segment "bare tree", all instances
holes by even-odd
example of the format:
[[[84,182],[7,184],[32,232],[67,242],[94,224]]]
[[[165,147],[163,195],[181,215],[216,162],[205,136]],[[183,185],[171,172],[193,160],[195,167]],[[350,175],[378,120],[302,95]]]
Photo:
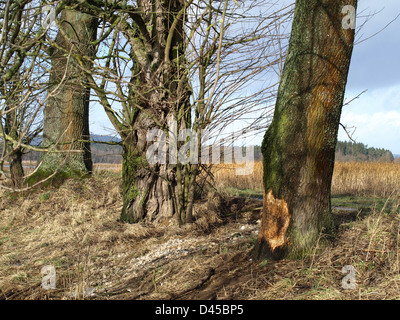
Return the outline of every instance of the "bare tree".
[[[46,42],[48,28],[43,25],[43,9],[45,5],[41,0],[17,2],[9,1],[1,3],[2,9],[0,17],[0,22],[2,26],[1,38],[0,79],[0,116],[1,152],[0,163],[2,175],[12,180],[12,190],[25,190],[29,188],[23,184],[37,172],[42,162],[37,167],[32,174],[26,175],[22,165],[22,158],[23,154],[30,151],[58,153],[76,153],[77,150],[55,150],[55,145],[47,147],[38,146],[38,137],[42,131],[43,125],[42,110],[48,99],[49,79],[49,69],[51,65],[48,54],[49,46]],[[60,2],[54,9],[55,17],[65,8],[66,2]],[[7,162],[10,167],[10,172],[4,169]],[[33,185],[42,182],[41,178],[34,181]],[[65,161],[58,163],[60,169]],[[6,188],[3,183],[1,187]]]
[[[202,140],[201,133],[206,130],[216,133],[251,110],[256,114],[255,105],[260,110],[265,110],[266,96],[272,100],[275,93],[277,81],[246,92],[245,87],[255,83],[256,77],[278,69],[284,55],[284,47],[280,46],[283,38],[276,28],[290,17],[290,7],[277,10],[273,3],[267,1],[247,2],[209,1],[155,1],[117,2],[106,4],[96,1],[81,5],[82,11],[101,17],[99,39],[102,43],[93,70],[87,70],[91,85],[112,124],[121,136],[123,149],[123,206],[121,220],[131,222],[166,218],[175,215],[180,224],[191,222],[196,178],[203,163],[194,161],[181,161],[182,157],[191,158],[200,152]],[[168,148],[164,155],[170,162],[151,162],[147,156],[155,140],[165,143]],[[176,141],[176,149],[188,145],[183,155],[173,150]],[[187,134],[182,137],[176,136],[184,128]],[[254,119],[248,126],[255,126],[260,119]],[[264,123],[268,121],[268,114],[264,113]],[[265,15],[266,8],[270,8],[269,15]],[[151,136],[147,135],[152,132],[159,132]],[[258,117],[263,118],[260,111]]]
[[[2,4],[4,8],[1,18],[2,23],[0,73],[3,74],[0,89],[0,131],[2,143],[1,149],[2,153],[0,158],[1,172],[11,179],[14,188],[21,188],[26,177],[22,164],[22,155],[29,149],[32,142],[41,132],[40,111],[42,106],[39,100],[43,97],[42,76],[45,71],[40,67],[42,43],[43,33],[40,27],[40,12],[34,9],[34,1],[28,1],[16,3],[9,1]],[[10,167],[10,177],[3,169],[6,160]]]
[[[131,222],[168,218],[175,215],[179,225],[191,222],[196,180],[201,170],[207,169],[208,163],[201,156],[205,130],[217,145],[223,141],[226,127],[242,121],[240,136],[254,132],[269,123],[283,59],[287,50],[284,44],[285,34],[279,29],[290,19],[291,7],[280,7],[277,1],[233,1],[193,0],[106,2],[92,0],[86,2],[71,1],[59,2],[56,7],[57,29],[50,32],[39,27],[28,38],[29,50],[39,50],[31,56],[40,57],[46,83],[37,88],[48,95],[36,105],[45,106],[43,146],[33,148],[46,153],[36,169],[37,174],[92,170],[88,161],[88,142],[87,110],[90,88],[95,93],[98,101],[120,136],[123,153],[123,207],[120,220]],[[154,161],[148,155],[157,142],[164,143],[166,151],[159,149],[166,161]],[[20,70],[24,62],[28,63],[26,56],[22,56],[22,63],[9,66],[8,70]],[[17,145],[20,140],[16,137],[4,139]],[[43,9],[43,3],[37,2],[37,14]],[[10,84],[11,77],[5,77],[3,84]],[[20,102],[15,110],[23,110]],[[31,79],[41,74],[33,72]]]

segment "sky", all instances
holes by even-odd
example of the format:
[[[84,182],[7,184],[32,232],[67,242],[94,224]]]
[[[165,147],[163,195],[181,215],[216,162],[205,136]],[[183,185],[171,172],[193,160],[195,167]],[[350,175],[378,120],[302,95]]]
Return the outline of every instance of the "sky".
[[[351,62],[346,91],[347,102],[366,90],[358,99],[343,107],[341,121],[342,125],[354,128],[349,130],[356,141],[364,143],[371,147],[377,147],[391,150],[395,154],[400,154],[400,61],[399,57],[400,47],[400,17],[372,38],[367,38],[379,31],[383,28],[400,14],[400,0],[360,0],[357,11],[361,15],[377,12],[357,34],[356,38],[368,39],[355,45]],[[339,140],[349,140],[344,130],[340,127]]]
[[[400,146],[399,141],[400,131],[400,16],[392,22],[400,13],[400,0],[359,0],[357,12],[358,16],[357,21],[359,27],[363,20],[365,15],[376,13],[357,33],[357,43],[354,48],[346,90],[346,101],[350,101],[366,90],[363,94],[349,104],[344,106],[342,112],[341,123],[348,128],[348,132],[352,134],[352,138],[358,142],[362,142],[370,147],[390,149],[394,154],[400,154]],[[110,134],[115,132],[101,108],[91,108],[90,118],[91,132],[98,134]],[[340,126],[338,139],[344,141],[349,139],[345,131]],[[256,145],[262,142],[262,134],[252,139]],[[286,0],[289,4],[294,1]]]

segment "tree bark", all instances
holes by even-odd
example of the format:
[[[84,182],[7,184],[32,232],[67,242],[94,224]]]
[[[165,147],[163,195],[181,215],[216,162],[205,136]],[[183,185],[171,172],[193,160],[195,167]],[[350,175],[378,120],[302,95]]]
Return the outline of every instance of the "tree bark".
[[[189,99],[184,44],[184,37],[185,1],[172,0],[168,1],[162,1],[143,0],[137,2],[138,7],[132,15],[135,22],[136,28],[122,22],[120,28],[131,46],[131,57],[136,63],[132,71],[132,76],[129,89],[129,103],[125,104],[124,115],[124,128],[121,133],[123,148],[123,207],[120,220],[132,223],[144,220],[153,221],[171,217],[177,213],[179,224],[187,222],[191,218],[191,213],[186,217],[187,208],[180,208],[188,202],[181,199],[185,195],[176,188],[186,178],[181,175],[179,183],[176,174],[176,165],[165,163],[150,164],[146,156],[149,147],[152,142],[146,141],[146,133],[153,129],[166,129],[170,120],[175,120],[179,129],[187,126]]]
[[[60,28],[55,41],[56,45],[51,54],[52,66],[50,77],[50,87],[48,93],[48,101],[44,111],[43,145],[48,148],[56,145],[56,149],[66,151],[62,153],[47,152],[44,156],[40,171],[47,175],[53,173],[56,169],[68,175],[92,173],[92,160],[89,142],[82,142],[90,140],[89,123],[89,106],[90,90],[87,83],[84,69],[91,70],[92,64],[88,58],[94,58],[95,50],[91,42],[96,40],[98,19],[87,14],[72,10],[64,10],[61,15]],[[79,153],[68,153],[69,150],[82,151]]]
[[[120,220],[125,222],[136,223],[144,220],[151,222],[169,218],[173,216],[174,212],[174,207],[172,195],[173,180],[174,178],[173,174],[169,174],[170,166],[167,164],[150,164],[146,158],[146,152],[149,148],[149,144],[146,140],[144,131],[140,130],[134,130],[130,136],[124,138],[123,143],[123,161],[122,165],[123,193],[123,207]]]
[[[21,148],[17,148],[19,149],[12,151],[9,158],[10,162],[10,167],[11,179],[15,188],[19,188],[22,187],[24,180],[24,170],[22,164],[22,152]]]
[[[296,4],[288,53],[282,75],[273,120],[264,137],[262,146],[264,173],[264,194],[262,219],[259,237],[254,251],[257,258],[262,259],[298,258],[306,255],[315,247],[322,232],[331,233],[333,226],[331,211],[330,192],[338,130],[354,39],[354,30],[342,28],[342,7],[346,5],[357,5],[357,0],[297,0]]]
[[[23,186],[24,180],[24,171],[22,163],[23,147],[13,146],[10,140],[6,145],[8,155],[8,159],[10,167],[10,173],[12,182],[15,188],[19,188]],[[6,113],[5,119],[4,128],[5,133],[11,137],[14,141],[18,141],[20,138],[20,131],[18,117],[17,103],[12,103],[19,100],[15,98],[16,93],[12,89],[9,95],[10,99],[5,109]]]

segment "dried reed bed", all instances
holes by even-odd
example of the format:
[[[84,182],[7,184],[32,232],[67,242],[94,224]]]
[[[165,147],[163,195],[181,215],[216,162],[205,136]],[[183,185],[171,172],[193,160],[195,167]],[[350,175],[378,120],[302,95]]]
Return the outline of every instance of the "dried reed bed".
[[[366,196],[387,197],[400,190],[400,163],[352,162],[336,162],[333,175],[332,186],[332,194],[337,195],[348,195]],[[257,194],[262,193],[263,187],[263,166],[261,161],[255,162],[249,174],[243,175],[237,175],[237,169],[243,167],[243,165],[233,164],[217,164],[212,166],[211,171],[214,177],[215,185],[217,189],[221,191],[230,188],[241,190],[251,190],[256,192]],[[119,173],[122,168],[121,164],[96,163],[93,168],[98,171],[104,170]],[[26,161],[24,164],[27,173],[33,170],[32,167],[37,163]]]
[[[120,172],[122,169],[122,164],[118,164],[100,163],[95,163],[93,166],[94,170],[106,170],[116,172]]]
[[[354,162],[345,163],[337,162],[334,169],[332,185],[332,194],[349,194],[363,196],[371,196],[386,197],[400,190],[400,163],[388,163]],[[240,165],[232,164],[222,164],[214,165],[212,169],[215,179],[217,189],[235,188],[244,190],[249,189],[259,191],[263,189],[263,184],[262,180],[263,174],[263,169],[262,162],[255,162],[253,172],[248,175],[236,175],[236,169]]]
[[[342,163],[335,163],[332,186],[332,194],[349,194],[363,196],[370,196],[387,197],[400,190],[400,163],[386,163],[358,162]]]
[[[215,179],[216,186],[218,189],[231,188],[243,189],[248,189],[257,191],[261,191],[263,184],[262,180],[263,172],[263,167],[262,162],[254,162],[253,170],[250,174],[244,175],[238,175],[236,170],[244,165],[230,164],[218,164],[213,166],[211,170]]]

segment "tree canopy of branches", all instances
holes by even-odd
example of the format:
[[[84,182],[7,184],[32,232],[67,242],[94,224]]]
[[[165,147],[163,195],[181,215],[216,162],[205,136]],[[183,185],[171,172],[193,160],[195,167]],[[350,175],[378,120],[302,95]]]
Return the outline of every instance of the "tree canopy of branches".
[[[40,150],[32,146],[33,140],[41,133],[42,125],[40,114],[45,100],[46,88],[45,80],[46,68],[46,58],[43,53],[45,34],[45,29],[41,27],[40,20],[41,12],[38,8],[41,4],[31,1],[1,2],[0,22],[2,26],[0,54],[0,130],[2,146],[1,147],[0,168],[2,175],[11,179],[14,188],[20,188],[25,178],[22,162],[23,153],[33,149]],[[10,177],[4,169],[5,161],[9,162],[10,170]]]
[[[210,165],[202,153],[202,146],[212,139],[214,144],[221,144],[227,127],[242,121],[240,137],[251,134],[268,124],[286,50],[284,26],[291,16],[292,8],[279,6],[277,1],[271,1],[155,0],[121,1],[105,2],[97,0],[84,1],[72,0],[47,3],[37,0],[14,2],[8,1],[3,4],[1,49],[2,127],[2,153],[1,164],[10,163],[14,187],[20,188],[26,179],[21,162],[24,149],[40,151],[43,155],[33,174],[35,178],[44,176],[50,178],[58,172],[91,172],[88,118],[90,89],[95,97],[97,110],[102,107],[121,139],[123,162],[123,207],[120,220],[131,222],[160,219],[175,215],[180,225],[192,221],[192,212],[197,176]],[[44,25],[43,20],[49,8],[53,10],[55,26]],[[42,146],[34,146],[32,141],[43,129]],[[156,159],[148,154],[156,149]]]
[[[244,91],[257,78],[271,72],[278,72],[285,51],[281,45],[283,36],[278,32],[278,26],[290,17],[290,7],[272,10],[274,4],[266,1],[247,2],[213,1],[147,1],[103,3],[97,0],[80,4],[81,11],[101,18],[97,43],[101,43],[92,69],[87,70],[88,81],[111,122],[120,135],[123,149],[123,205],[121,220],[131,222],[160,219],[175,215],[180,225],[191,221],[197,174],[205,163],[192,160],[197,158],[204,140],[202,133],[207,130],[218,133],[230,123],[247,113],[259,111],[258,117],[248,124],[247,132],[268,116],[267,100],[273,98],[278,80]],[[170,161],[149,161],[148,154],[155,145],[155,139],[159,142],[158,156],[163,155]],[[177,152],[186,145],[184,152]],[[184,135],[177,134],[184,129]]]

